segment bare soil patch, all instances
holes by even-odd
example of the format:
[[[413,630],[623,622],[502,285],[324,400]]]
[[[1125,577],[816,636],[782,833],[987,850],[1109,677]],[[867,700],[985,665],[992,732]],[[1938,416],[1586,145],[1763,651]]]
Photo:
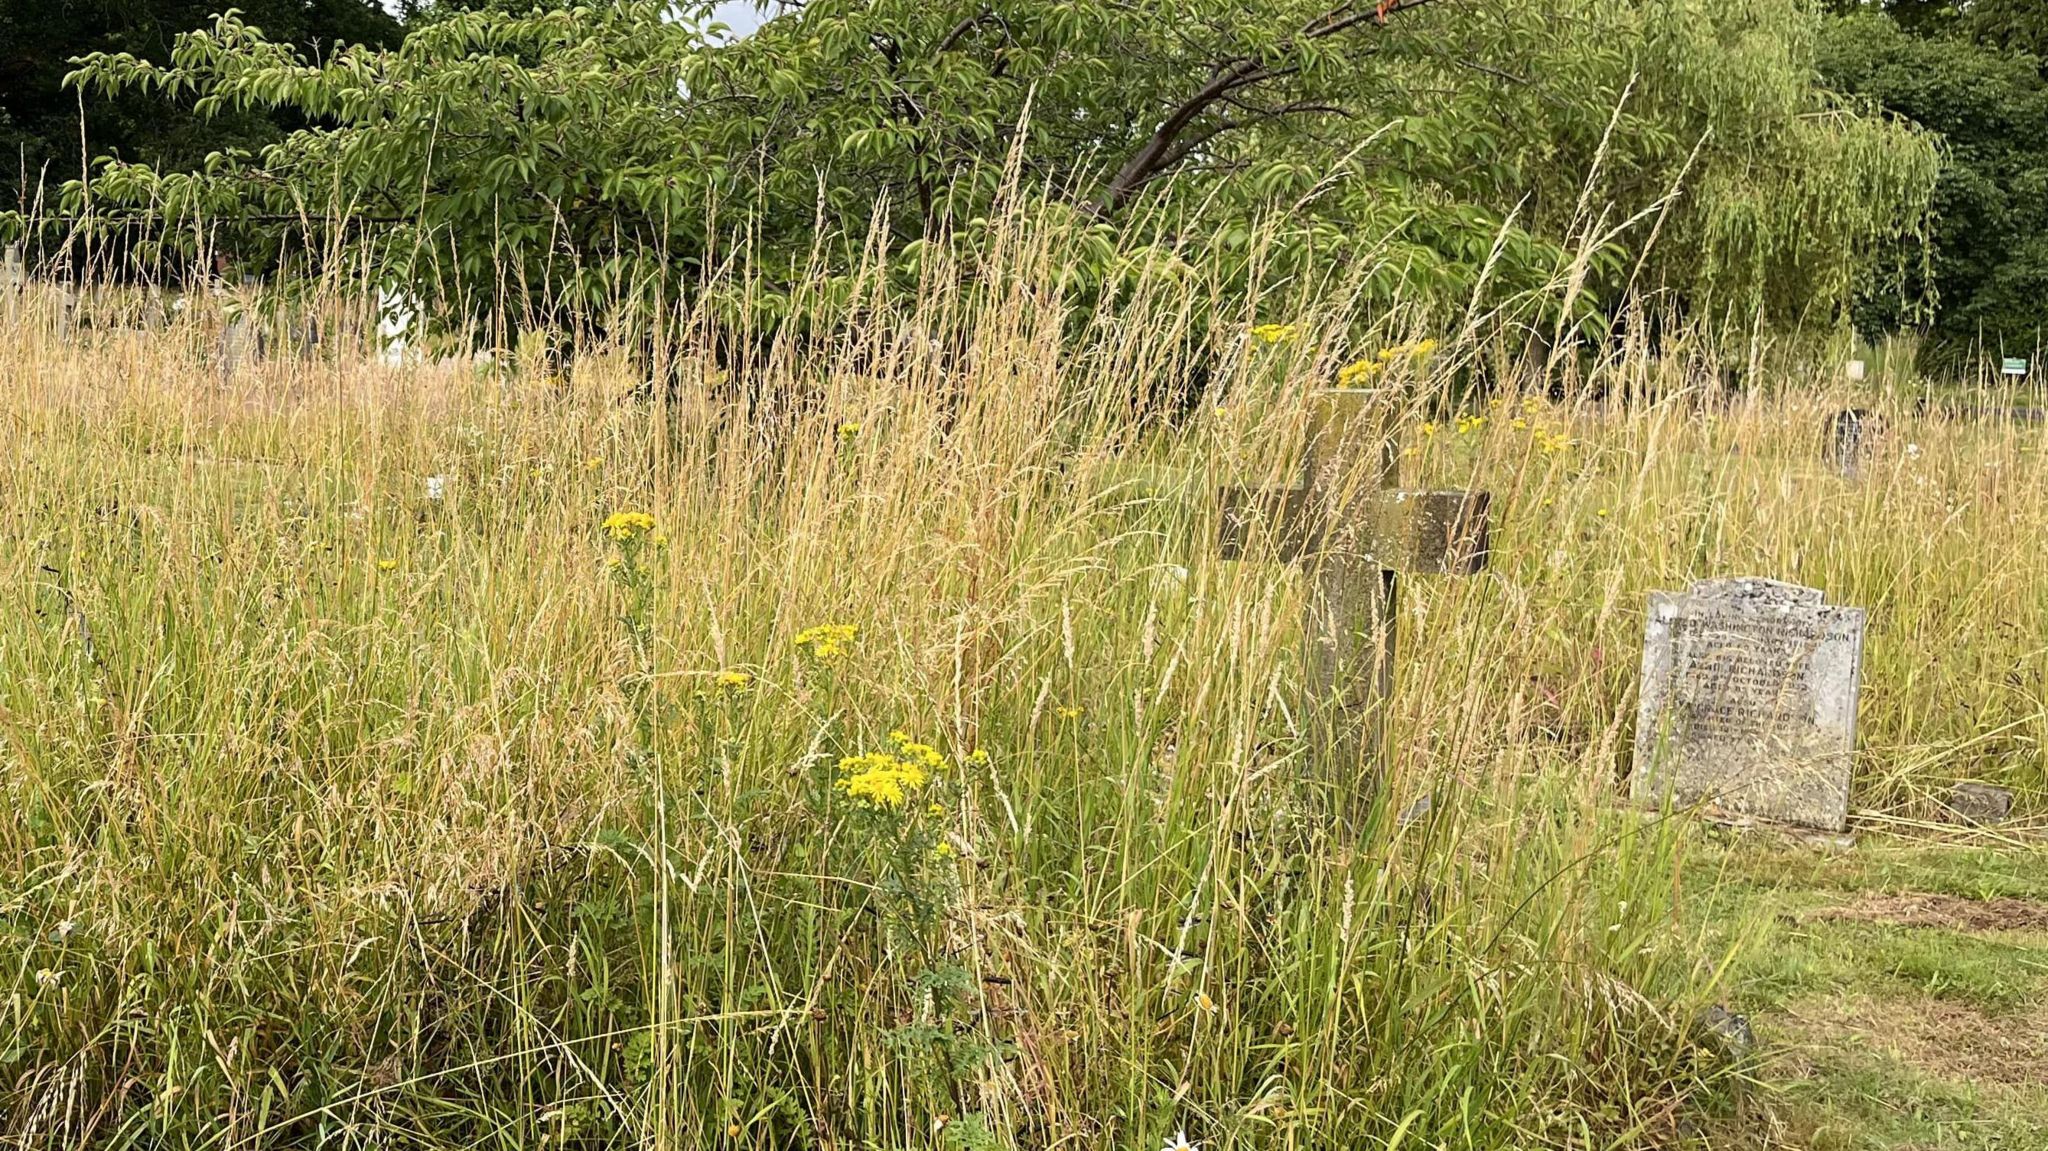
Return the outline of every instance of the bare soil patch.
[[[1865,922],[1912,927],[1935,927],[1966,931],[2048,931],[2048,903],[2016,898],[1977,900],[1942,894],[1871,894],[1845,905],[1820,909],[1800,915],[1801,920],[1831,922]]]
[[[1928,997],[1884,999],[1856,996],[1806,1001],[1776,1017],[1775,1023],[1788,1029],[1797,1045],[1839,1048],[1861,1046],[1887,1051],[1923,1072],[1956,1082],[2048,1090],[2048,1004],[2010,1015],[1990,1015],[1968,1006]]]

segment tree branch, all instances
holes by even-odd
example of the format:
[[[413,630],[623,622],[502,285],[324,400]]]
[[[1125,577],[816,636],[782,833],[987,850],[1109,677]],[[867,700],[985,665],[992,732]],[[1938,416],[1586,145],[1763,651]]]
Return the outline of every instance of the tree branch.
[[[1219,62],[1206,83],[1170,112],[1149,137],[1116,171],[1090,208],[1096,216],[1112,216],[1141,188],[1227,128],[1220,124],[1183,148],[1179,139],[1203,114],[1238,91],[1299,71],[1298,67],[1267,68],[1250,59],[1239,57]],[[1379,0],[1367,5],[1347,3],[1331,9],[1312,20],[1283,47],[1283,54],[1302,42],[1325,39],[1368,24],[1384,29],[1390,16],[1426,5],[1432,0]],[[1297,111],[1334,110],[1311,102],[1303,102]]]
[[[992,14],[986,8],[961,20],[933,49],[933,54],[940,54],[952,50],[977,26],[990,18]]]

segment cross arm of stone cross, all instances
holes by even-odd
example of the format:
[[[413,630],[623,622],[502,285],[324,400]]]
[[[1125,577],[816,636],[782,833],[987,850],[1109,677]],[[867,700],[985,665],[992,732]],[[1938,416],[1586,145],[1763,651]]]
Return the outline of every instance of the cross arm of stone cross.
[[[1490,550],[1489,492],[1376,490],[1339,512],[1325,507],[1316,490],[1303,488],[1258,491],[1232,487],[1222,489],[1218,544],[1221,559],[1240,560],[1252,552],[1261,538],[1270,544],[1275,559],[1295,561],[1331,551],[1333,535],[1342,530],[1348,551],[1377,561],[1382,569],[1415,574],[1474,575],[1486,569]]]
[[[1384,423],[1386,398],[1369,389],[1330,389],[1312,401],[1309,440],[1300,483],[1279,490],[1222,489],[1218,546],[1224,560],[1243,559],[1256,539],[1263,537],[1282,561],[1318,555],[1377,561],[1382,570],[1423,574],[1472,575],[1484,569],[1488,556],[1489,493],[1474,491],[1398,491],[1398,458]],[[1354,461],[1365,465],[1364,473],[1346,477],[1344,464]]]

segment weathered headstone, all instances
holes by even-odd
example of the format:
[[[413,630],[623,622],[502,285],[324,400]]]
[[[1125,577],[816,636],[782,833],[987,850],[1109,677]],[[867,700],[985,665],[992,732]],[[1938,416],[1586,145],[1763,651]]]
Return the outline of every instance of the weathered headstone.
[[[1829,464],[1839,475],[1851,480],[1859,478],[1861,465],[1870,452],[1873,443],[1882,429],[1882,420],[1874,414],[1862,409],[1845,409],[1836,412],[1829,419],[1826,431],[1826,451]]]
[[[1846,824],[1865,621],[1864,609],[1824,604],[1822,591],[1761,578],[1700,581],[1683,593],[1652,592],[1643,655],[1632,792],[1639,803],[1713,804],[1731,813],[1840,832]]]
[[[1313,581],[1305,620],[1309,725],[1317,758],[1340,789],[1353,799],[1369,796],[1384,754],[1383,708],[1392,688],[1398,572],[1472,575],[1485,567],[1488,551],[1488,493],[1397,491],[1398,453],[1391,431],[1384,423],[1386,397],[1366,389],[1336,389],[1317,396],[1300,483],[1278,491],[1223,490],[1218,544],[1224,560],[1244,559],[1258,540],[1271,547],[1273,558],[1308,564]]]

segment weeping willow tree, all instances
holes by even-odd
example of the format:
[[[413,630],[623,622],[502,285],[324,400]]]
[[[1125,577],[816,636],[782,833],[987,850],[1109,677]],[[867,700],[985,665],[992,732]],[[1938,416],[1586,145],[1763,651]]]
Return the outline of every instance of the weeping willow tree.
[[[1704,311],[1738,325],[1756,315],[1780,322],[1840,323],[1862,280],[1881,279],[1902,288],[1905,270],[1883,257],[1923,247],[1941,161],[1936,138],[1817,89],[1815,77],[1820,24],[1807,5],[1785,0],[1733,0],[1724,4],[1645,3],[1644,53],[1638,66],[1649,121],[1677,124],[1676,144],[1693,144],[1686,210],[1675,213],[1657,265],[1661,279],[1687,289]],[[1655,156],[1655,167],[1669,170],[1675,149]]]
[[[1067,0],[814,0],[735,42],[708,25],[710,5],[629,1],[585,7],[457,12],[416,30],[395,50],[345,48],[311,60],[232,15],[182,38],[162,64],[114,54],[85,58],[71,80],[92,97],[140,89],[187,94],[202,111],[281,110],[308,125],[256,153],[214,155],[199,172],[172,173],[111,161],[66,191],[73,218],[148,215],[175,243],[206,235],[201,217],[332,251],[331,231],[373,221],[379,277],[403,281],[465,323],[508,304],[544,319],[687,290],[711,268],[745,263],[751,283],[788,294],[844,271],[878,233],[910,270],[933,243],[971,244],[1005,197],[1074,217],[1076,290],[1096,291],[1137,241],[1232,255],[1267,278],[1370,267],[1362,303],[1433,300],[1442,312],[1519,301],[1537,315],[1596,320],[1600,301],[1655,288],[1719,323],[1834,323],[1874,259],[1922,230],[1939,161],[1929,137],[1844,104],[1815,84],[1817,15],[1804,0],[1375,0]]]

